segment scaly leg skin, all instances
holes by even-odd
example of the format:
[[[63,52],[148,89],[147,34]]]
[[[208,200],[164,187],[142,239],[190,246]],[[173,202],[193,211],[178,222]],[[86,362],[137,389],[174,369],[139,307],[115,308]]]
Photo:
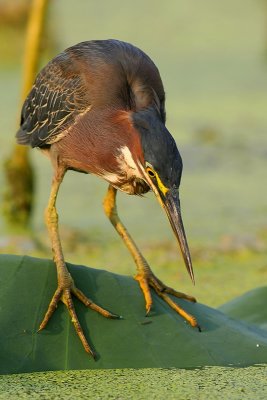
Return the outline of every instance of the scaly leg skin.
[[[38,331],[44,329],[55,310],[59,301],[62,301],[66,306],[71,317],[75,330],[81,341],[86,352],[91,354],[95,359],[96,355],[88,343],[78,319],[73,303],[72,295],[74,295],[87,307],[99,313],[105,317],[110,318],[119,319],[119,316],[111,313],[96,304],[88,298],[76,287],[72,278],[67,268],[65,263],[60,240],[58,228],[58,217],[55,205],[58,191],[66,171],[64,168],[58,167],[53,179],[49,201],[45,214],[45,218],[49,233],[52,245],[52,249],[54,254],[54,259],[57,270],[58,286],[49,305],[48,309]]]
[[[148,315],[152,306],[152,299],[150,287],[154,289],[158,296],[162,298],[167,304],[187,321],[192,327],[197,327],[200,331],[200,328],[195,317],[185,311],[173,301],[169,295],[172,295],[178,298],[182,298],[192,302],[196,302],[196,298],[177,291],[165,285],[154,275],[145,259],[139,250],[125,227],[121,222],[118,216],[116,204],[116,196],[117,190],[109,184],[108,191],[104,200],[103,206],[106,214],[117,231],[122,238],[125,244],[132,255],[137,266],[137,274],[135,278],[139,283],[141,289],[144,295],[146,306],[146,315]]]

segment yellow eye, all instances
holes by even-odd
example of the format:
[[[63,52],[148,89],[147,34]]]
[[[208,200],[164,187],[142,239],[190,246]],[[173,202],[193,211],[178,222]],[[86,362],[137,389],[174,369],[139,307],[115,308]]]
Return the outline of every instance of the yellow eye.
[[[150,177],[153,178],[155,177],[155,173],[151,168],[147,168],[147,172]]]

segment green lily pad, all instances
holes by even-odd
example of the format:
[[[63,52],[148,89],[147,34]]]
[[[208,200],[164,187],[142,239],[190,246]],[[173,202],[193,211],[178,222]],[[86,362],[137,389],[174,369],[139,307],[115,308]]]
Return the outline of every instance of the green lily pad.
[[[236,319],[239,319],[248,323],[257,325],[259,327],[267,330],[267,310],[266,306],[267,298],[267,287],[259,287],[248,292],[219,307],[219,309],[227,315]]]
[[[192,328],[159,298],[153,294],[154,307],[150,317],[145,317],[144,298],[137,283],[132,278],[86,267],[68,264],[69,269],[78,287],[97,303],[113,312],[123,316],[122,320],[109,320],[87,308],[74,299],[76,310],[86,336],[98,355],[96,362],[85,352],[74,330],[68,313],[64,305],[60,304],[48,324],[46,329],[37,334],[38,328],[56,287],[56,272],[53,261],[13,255],[0,255],[0,341],[1,347],[0,374],[55,370],[125,368],[190,368],[217,365],[250,365],[267,362],[267,332],[259,328],[231,318],[219,311],[198,303],[194,304],[180,299],[174,300],[186,310],[196,316],[202,329],[202,333]]]

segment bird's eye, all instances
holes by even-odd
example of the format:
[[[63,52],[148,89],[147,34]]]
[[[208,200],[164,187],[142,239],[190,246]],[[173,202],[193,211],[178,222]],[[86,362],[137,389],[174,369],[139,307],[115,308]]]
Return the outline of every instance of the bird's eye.
[[[155,173],[152,169],[148,168],[147,167],[147,171],[148,175],[152,178],[155,177]]]

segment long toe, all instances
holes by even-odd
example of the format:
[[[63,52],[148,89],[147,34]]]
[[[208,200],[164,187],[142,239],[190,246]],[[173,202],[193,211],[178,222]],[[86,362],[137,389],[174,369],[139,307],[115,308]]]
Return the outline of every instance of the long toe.
[[[151,288],[153,288],[156,294],[161,298],[175,311],[183,318],[193,327],[197,328],[201,331],[196,318],[181,307],[169,296],[171,295],[180,298],[185,299],[191,302],[196,302],[196,299],[194,297],[181,292],[179,292],[167,286],[162,282],[151,272],[147,274],[138,274],[135,278],[139,283],[141,289],[144,295],[146,306],[147,315],[151,309],[152,303]]]
[[[57,307],[59,301],[63,302],[67,308],[69,313],[76,332],[79,337],[86,352],[91,355],[95,360],[96,354],[92,348],[89,344],[85,336],[77,315],[75,309],[73,302],[72,295],[74,295],[87,307],[97,312],[107,318],[118,319],[123,318],[119,316],[108,311],[94,303],[94,302],[85,296],[83,292],[76,288],[73,283],[69,287],[62,288],[59,285],[49,305],[46,313],[42,322],[41,322],[38,332],[45,328],[49,320],[53,314]]]
[[[122,319],[122,316],[112,313],[101,307],[95,303],[90,299],[86,296],[85,296],[83,292],[75,287],[72,289],[72,293],[87,307],[97,312],[103,316],[107,318],[114,319]]]

